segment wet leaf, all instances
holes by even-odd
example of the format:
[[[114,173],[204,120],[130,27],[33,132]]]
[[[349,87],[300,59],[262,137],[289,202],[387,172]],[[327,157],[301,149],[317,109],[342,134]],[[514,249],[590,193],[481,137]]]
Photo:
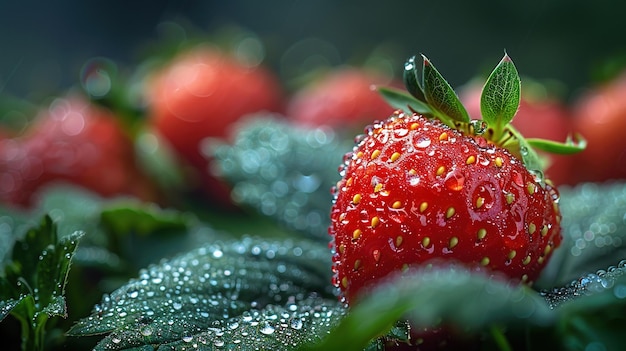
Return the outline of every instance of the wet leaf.
[[[555,326],[555,330],[564,348],[569,349],[587,349],[592,347],[609,350],[620,349],[626,340],[623,330],[623,326],[626,321],[626,260],[623,260],[616,266],[585,275],[563,287],[547,290],[542,293],[558,315],[559,319]]]
[[[12,298],[8,298],[2,297],[2,300],[0,300],[0,321],[4,320],[11,312],[22,300],[24,298],[23,296],[16,299]],[[5,285],[1,282],[5,282],[4,278],[0,278],[0,285]],[[5,287],[3,286],[3,292],[7,292],[10,290],[5,290]]]
[[[77,187],[66,185],[58,185],[44,189],[40,195],[36,207],[28,211],[22,211],[9,207],[0,207],[0,244],[6,242],[8,246],[4,246],[11,248],[14,241],[24,237],[29,228],[38,225],[38,219],[47,215],[51,217],[57,228],[57,232],[66,235],[78,231],[88,233],[81,240],[81,244],[77,249],[77,254],[74,262],[82,265],[113,266],[109,268],[117,268],[116,263],[120,259],[110,252],[105,253],[113,259],[108,262],[104,262],[99,258],[103,255],[92,255],[80,252],[84,250],[91,252],[96,251],[104,253],[109,243],[109,238],[99,225],[99,218],[102,208],[107,202],[96,195]],[[3,245],[0,245],[0,258],[6,258],[2,251]]]
[[[56,225],[49,216],[45,216],[38,227],[34,227],[27,231],[24,238],[16,241],[11,252],[11,256],[4,269],[4,273],[0,278],[0,321],[10,313],[22,322],[23,348],[28,349],[38,349],[42,347],[43,337],[46,323],[50,317],[66,317],[67,312],[64,294],[71,261],[79,240],[83,236],[83,232],[78,232],[58,238]]]
[[[297,128],[270,116],[255,116],[241,126],[232,145],[219,145],[213,149],[213,154],[217,160],[219,171],[233,186],[232,197],[235,202],[254,208],[261,214],[272,218],[286,227],[327,243],[328,239],[327,229],[329,224],[328,215],[332,200],[330,189],[339,179],[337,168],[341,163],[345,150],[349,150],[352,145],[346,142],[340,142],[332,131],[327,129],[309,129]]]
[[[468,113],[455,92],[448,82],[443,77],[429,60],[423,55],[424,92],[426,100],[431,107],[456,122],[469,123],[470,119]]]
[[[345,313],[345,309],[339,305],[336,301],[317,298],[308,298],[301,300],[294,300],[284,305],[278,305],[270,304],[261,309],[254,309],[243,311],[239,316],[230,318],[213,321],[210,326],[195,332],[183,333],[179,336],[163,343],[157,342],[151,346],[158,350],[187,350],[191,348],[197,350],[286,350],[295,349],[299,346],[318,342],[335,326]],[[138,349],[142,346],[132,346],[137,344],[136,333],[123,332],[119,333],[115,332],[105,337],[103,341],[99,343],[95,350],[117,350]],[[146,326],[140,334],[145,340],[153,330]],[[174,324],[186,323],[185,319],[174,321]]]
[[[403,78],[404,84],[408,92],[414,97],[418,100],[422,102],[426,102],[423,87],[423,81],[422,77],[419,72],[418,64],[416,62],[416,57],[412,56],[405,62],[403,74]]]
[[[185,345],[186,340],[201,339],[211,343],[215,341],[206,339],[212,335],[216,337],[215,331],[226,326],[225,321],[246,317],[246,313],[260,313],[256,316],[262,320],[269,309],[276,309],[303,300],[311,294],[316,294],[322,298],[334,299],[330,286],[330,253],[325,245],[304,242],[296,243],[290,241],[276,242],[266,242],[259,239],[245,238],[241,241],[227,242],[216,242],[140,271],[139,277],[103,298],[101,303],[94,308],[92,315],[81,320],[68,332],[72,336],[112,333],[102,341],[99,347],[123,349],[145,345]]]

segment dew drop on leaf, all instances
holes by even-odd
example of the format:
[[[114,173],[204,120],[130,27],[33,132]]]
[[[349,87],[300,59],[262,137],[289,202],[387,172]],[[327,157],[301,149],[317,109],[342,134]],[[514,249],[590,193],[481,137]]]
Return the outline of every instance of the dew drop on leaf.
[[[303,324],[302,320],[299,318],[293,318],[290,323],[290,327],[294,329],[299,330],[302,328]]]
[[[275,328],[267,322],[263,322],[259,330],[262,334],[269,335],[273,334],[275,330]]]
[[[152,335],[153,331],[151,327],[147,326],[141,329],[141,334],[146,337]]]

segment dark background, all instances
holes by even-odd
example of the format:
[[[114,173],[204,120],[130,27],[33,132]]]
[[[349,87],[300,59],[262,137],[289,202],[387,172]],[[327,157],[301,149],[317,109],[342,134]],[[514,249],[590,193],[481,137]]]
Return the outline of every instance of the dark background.
[[[285,75],[285,56],[294,46],[307,47],[308,53],[319,51],[329,64],[353,62],[383,48],[399,69],[407,56],[425,52],[454,87],[465,83],[478,72],[487,71],[495,65],[506,50],[513,59],[521,74],[539,79],[554,79],[564,83],[567,98],[573,96],[590,83],[614,74],[624,61],[626,25],[624,18],[626,2],[602,0],[454,1],[373,1],[294,0],[270,1],[247,0],[237,1],[165,1],[97,1],[69,0],[47,1],[2,1],[0,5],[0,93],[36,101],[48,96],[57,94],[78,82],[80,69],[87,59],[97,56],[109,57],[122,66],[132,67],[142,60],[142,47],[161,38],[164,21],[179,21],[210,32],[227,25],[236,25],[255,33],[266,45],[265,62]]]

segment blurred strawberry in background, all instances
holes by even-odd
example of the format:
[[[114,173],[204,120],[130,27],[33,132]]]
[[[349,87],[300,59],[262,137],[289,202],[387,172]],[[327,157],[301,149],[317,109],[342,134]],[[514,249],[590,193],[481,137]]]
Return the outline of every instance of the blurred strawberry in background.
[[[308,84],[304,86],[293,95],[287,107],[287,115],[297,124],[309,127],[313,127],[326,125],[335,129],[347,129],[351,132],[362,129],[376,119],[391,115],[394,109],[388,104],[376,90],[377,86],[393,85],[391,78],[381,73],[354,67],[342,67],[327,71]]]
[[[55,183],[64,182],[78,185],[105,196],[126,194],[150,201],[158,199],[157,193],[149,180],[136,165],[133,142],[123,129],[115,115],[108,110],[91,104],[86,98],[78,95],[70,95],[54,100],[47,109],[42,109],[23,134],[13,138],[5,138],[0,140],[0,202],[29,207],[35,200],[37,192],[45,186]]]
[[[148,122],[158,134],[166,140],[186,165],[190,166],[191,172],[189,179],[193,188],[203,189],[206,195],[219,205],[230,204],[229,189],[225,183],[214,176],[210,171],[212,158],[206,148],[212,139],[227,140],[231,126],[246,115],[262,111],[270,111],[281,112],[283,105],[283,94],[279,79],[270,71],[257,63],[249,64],[225,52],[210,46],[200,46],[193,49],[182,52],[162,67],[151,74],[146,81],[145,92]]]
[[[528,138],[538,138],[563,142],[569,135],[579,131],[573,125],[570,111],[566,103],[557,97],[550,95],[540,83],[525,79],[519,109],[511,124],[523,135]],[[546,175],[555,185],[572,185],[578,181],[573,173],[574,159],[571,155],[550,154],[545,156],[550,165],[546,169]],[[472,119],[481,118],[480,101],[482,85],[476,82],[471,82],[465,86],[459,94]]]
[[[591,88],[581,95],[573,105],[574,120],[575,128],[581,132],[588,142],[586,150],[575,156],[577,180],[581,182],[598,182],[616,179],[626,179],[626,139],[623,134],[626,129],[626,71],[623,74],[602,85]]]

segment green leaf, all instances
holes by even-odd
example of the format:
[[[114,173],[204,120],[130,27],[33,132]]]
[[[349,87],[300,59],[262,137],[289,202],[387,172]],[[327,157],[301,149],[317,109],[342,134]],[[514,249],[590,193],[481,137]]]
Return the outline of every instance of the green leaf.
[[[609,350],[620,349],[626,340],[623,331],[623,326],[626,321],[626,259],[616,266],[612,266],[607,269],[584,275],[563,287],[542,292],[559,317],[554,329],[565,349],[584,349],[590,345],[595,345]]]
[[[526,139],[527,143],[531,146],[537,149],[552,153],[559,154],[572,154],[577,153],[583,151],[586,147],[587,143],[585,139],[579,134],[575,134],[573,139],[570,137],[563,143],[542,139],[538,139],[530,138]]]
[[[301,300],[294,300],[284,305],[270,304],[261,309],[252,309],[244,311],[236,317],[213,320],[209,327],[201,328],[190,327],[195,332],[183,333],[166,341],[151,340],[158,349],[177,350],[187,350],[191,347],[197,350],[289,350],[305,344],[310,344],[318,342],[335,326],[345,313],[345,309],[335,300],[315,298],[308,298]],[[154,331],[148,324],[140,332],[143,340],[137,340],[138,333],[133,333],[125,331],[119,333],[115,332],[105,337],[94,350],[136,350],[142,348],[142,344],[148,341]],[[165,333],[173,334],[177,333],[175,325],[186,324],[186,319],[172,320],[172,328]]]
[[[417,57],[412,56],[405,62],[403,74],[403,78],[404,84],[408,92],[417,99],[422,102],[427,102],[424,94],[423,85],[422,79],[418,72],[418,66],[415,61]]]
[[[64,294],[71,261],[77,245],[83,233],[78,232],[58,238],[56,225],[49,216],[45,216],[38,227],[30,229],[22,240],[18,240],[13,247],[10,260],[5,267],[4,276],[0,278],[0,285],[2,289],[0,306],[1,320],[9,313],[13,315],[22,322],[23,349],[31,350],[42,349],[46,323],[50,317],[66,317],[67,313]]]
[[[512,154],[521,159],[527,169],[531,171],[539,172],[543,172],[546,164],[544,159],[540,157],[533,147],[528,142],[528,140],[523,137],[520,132],[515,129],[511,124],[505,128],[508,140],[508,141],[503,144],[503,147],[507,148]]]
[[[157,207],[156,205],[147,203],[139,203],[134,201],[126,204],[122,203],[105,207],[100,214],[102,224],[110,233],[133,233],[141,235],[146,235],[157,232],[178,231],[184,231],[188,229],[190,218],[187,214],[171,210],[164,210]]]
[[[506,53],[502,59],[492,72],[488,78],[483,89],[481,97],[481,113],[484,119],[496,132],[496,138],[498,138],[506,125],[512,120],[516,113],[519,106],[521,95],[521,82],[515,66],[509,56]]]
[[[427,58],[423,55],[424,92],[426,100],[431,107],[440,113],[454,121],[465,123],[469,123],[470,119],[468,113],[453,89]]]
[[[305,242],[295,243],[290,241],[268,242],[251,238],[245,238],[240,241],[214,243],[141,270],[138,277],[109,295],[104,296],[101,303],[95,307],[91,316],[79,321],[68,333],[75,336],[110,333],[98,347],[110,349],[128,349],[146,345],[188,345],[187,340],[204,340],[212,345],[220,334],[215,331],[227,326],[224,321],[248,320],[248,314],[260,313],[255,318],[265,319],[266,311],[292,305],[297,301],[301,301],[314,292],[321,298],[335,299],[330,288],[330,254],[326,245]],[[336,305],[325,303],[331,309],[336,310]],[[295,313],[302,305],[297,302],[296,306]],[[255,340],[243,340],[244,345]],[[315,331],[307,330],[309,337]],[[316,324],[311,318],[307,323]]]
[[[21,302],[24,297],[24,296],[21,297],[16,299],[12,298],[4,298],[4,296],[0,302],[0,322],[6,318],[17,305]],[[3,294],[7,291],[6,290],[2,292]],[[0,277],[0,279],[5,279],[1,277]]]
[[[408,318],[414,328],[431,327],[442,324],[462,326],[463,330],[477,332],[493,325],[516,322],[525,325],[545,325],[555,318],[547,304],[538,293],[524,286],[514,286],[504,280],[471,270],[460,265],[442,263],[420,268],[411,273],[394,277],[386,284],[382,284],[351,309],[349,313],[324,341],[312,348],[316,350],[362,350],[371,340],[385,333],[397,320]]]
[[[433,112],[428,105],[423,102],[418,100],[411,95],[405,92],[398,89],[387,87],[382,87],[378,88],[379,92],[387,102],[391,106],[397,109],[400,109],[409,114],[416,113],[427,115],[432,115]]]

